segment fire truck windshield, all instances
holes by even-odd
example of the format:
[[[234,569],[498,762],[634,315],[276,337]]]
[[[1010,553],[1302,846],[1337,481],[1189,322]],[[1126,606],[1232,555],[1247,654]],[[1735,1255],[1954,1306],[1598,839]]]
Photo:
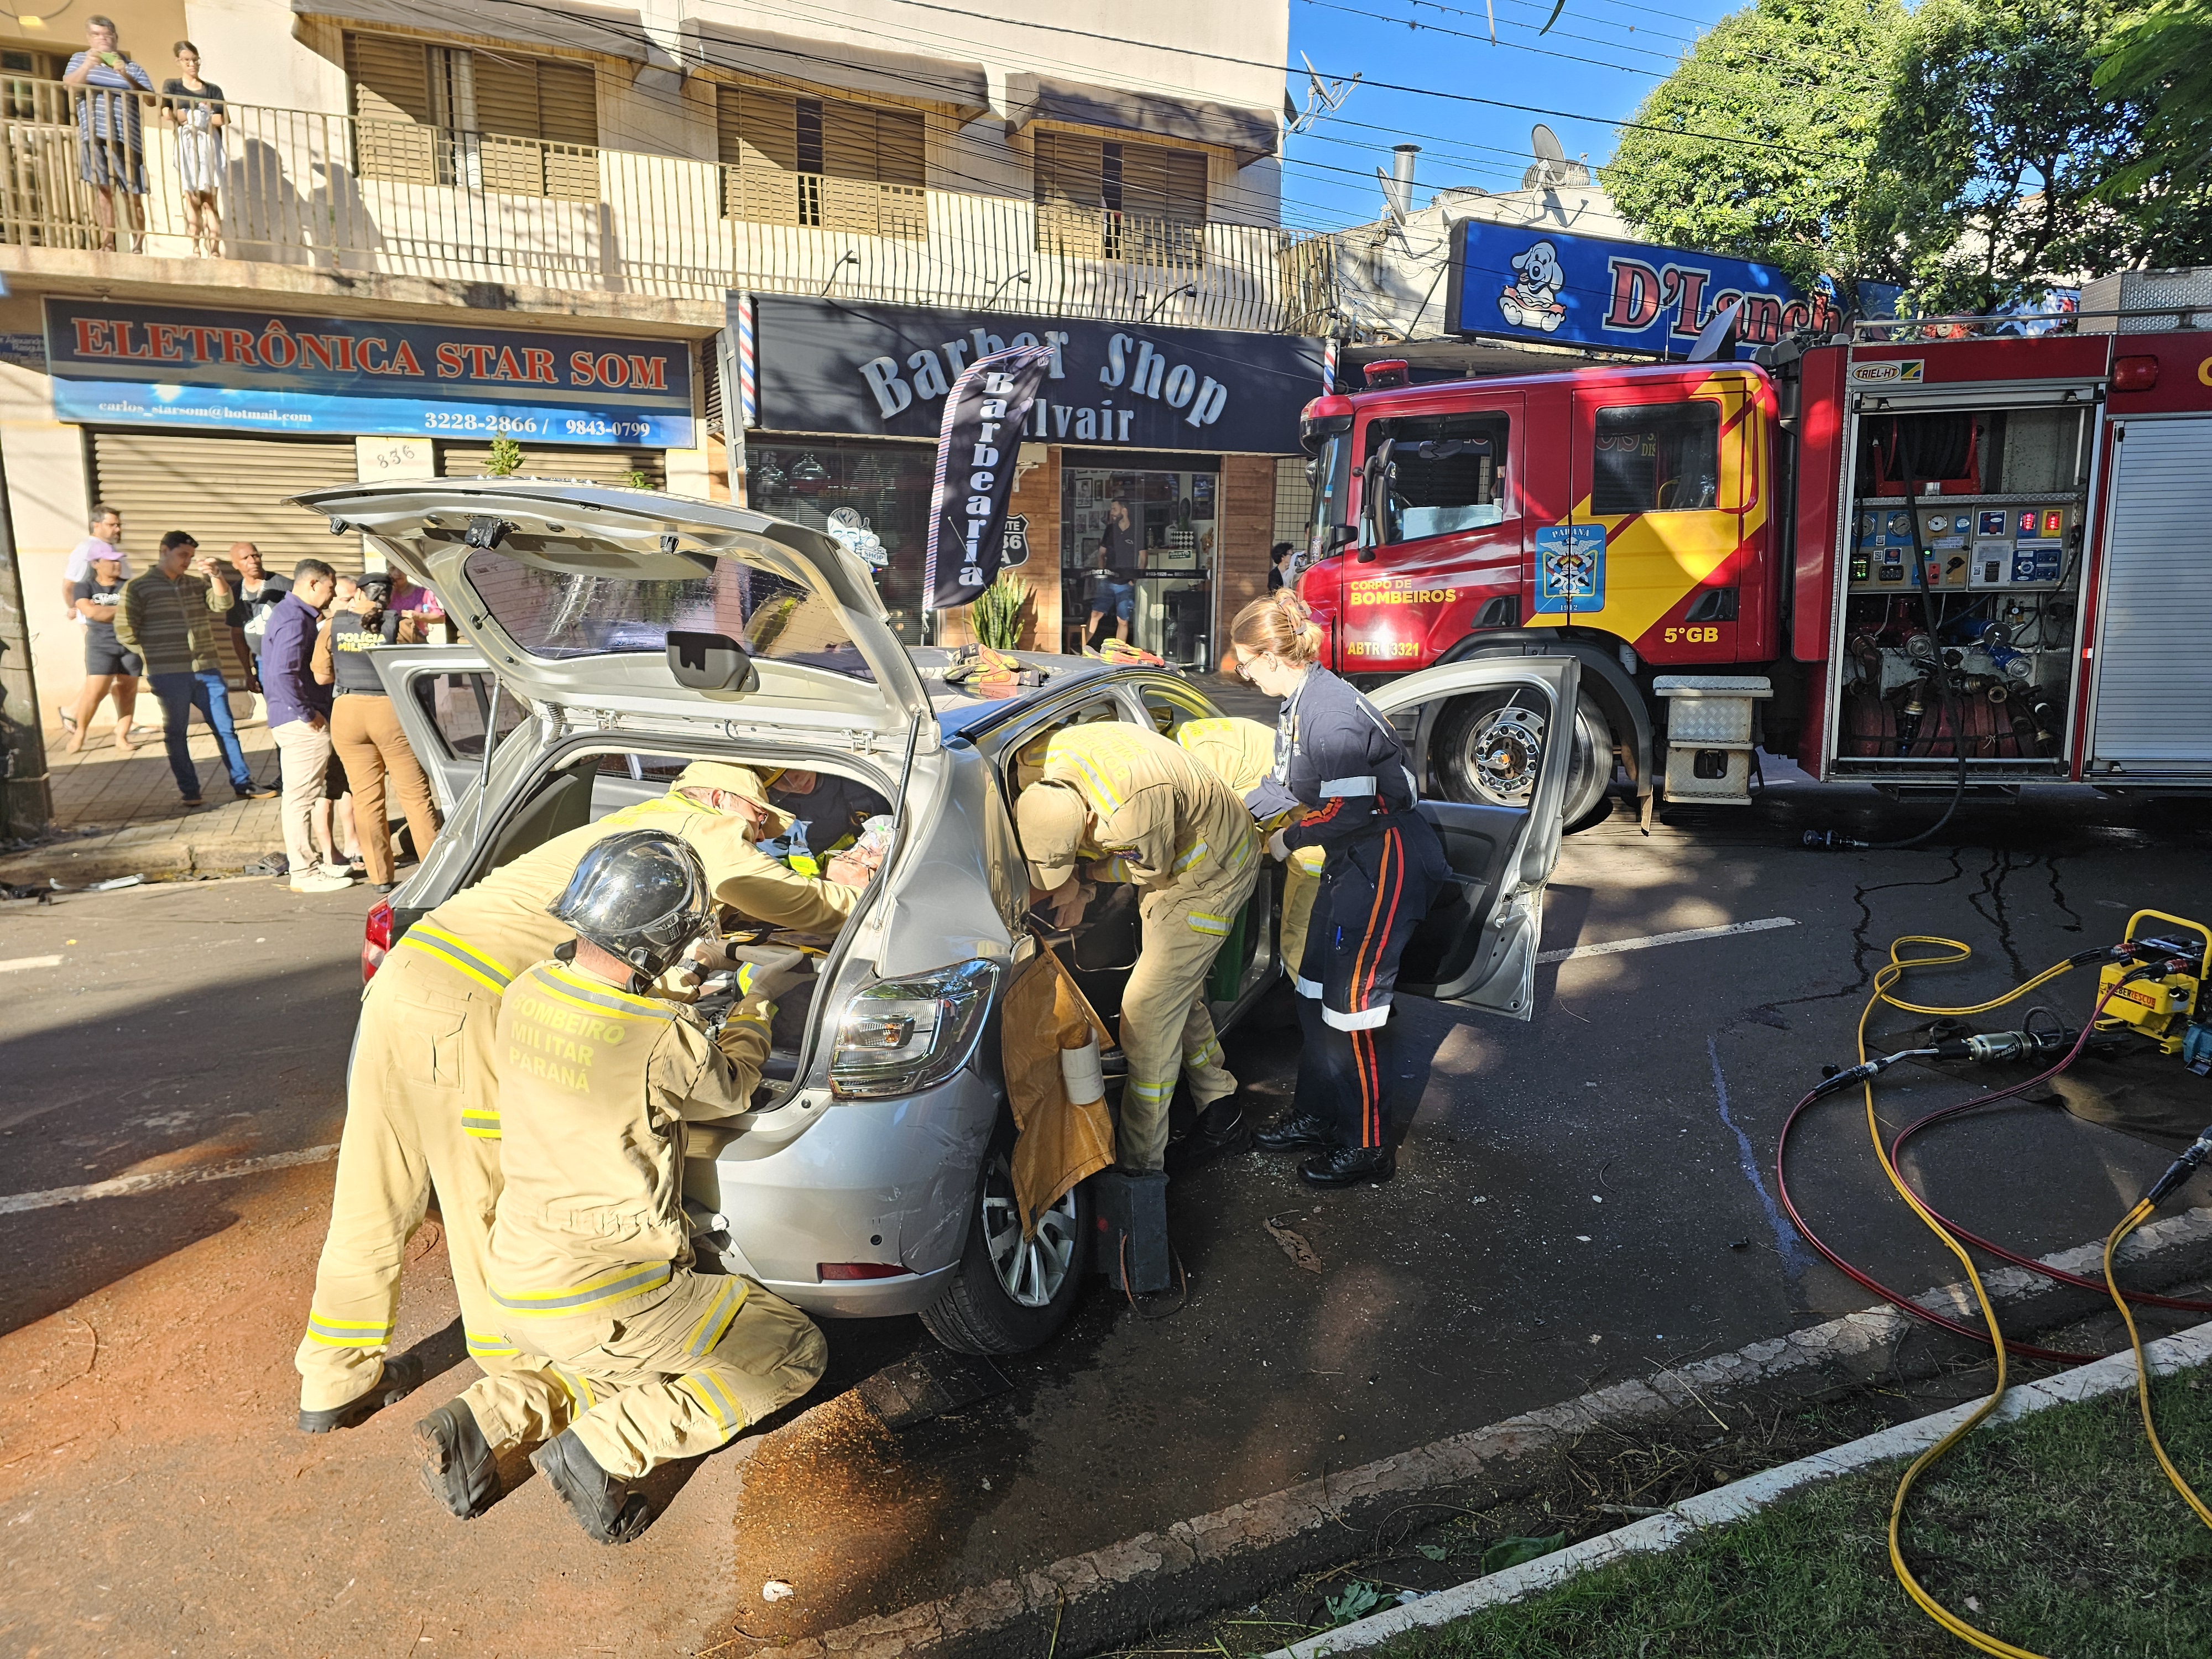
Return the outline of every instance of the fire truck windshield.
[[[1308,565],[1334,552],[1331,539],[1333,528],[1347,522],[1351,444],[1349,434],[1328,436],[1306,467],[1313,489],[1313,502],[1307,525],[1307,543],[1303,555],[1294,561],[1294,571],[1301,571]]]

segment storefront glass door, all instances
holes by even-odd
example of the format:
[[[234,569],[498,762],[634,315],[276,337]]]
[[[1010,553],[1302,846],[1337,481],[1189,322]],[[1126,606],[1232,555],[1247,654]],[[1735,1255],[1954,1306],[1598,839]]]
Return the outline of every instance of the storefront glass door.
[[[1062,466],[1063,649],[1073,653],[1115,633],[1174,665],[1202,669],[1210,663],[1213,572],[1218,549],[1219,478],[1214,458],[1188,458],[1184,470],[1091,466],[1069,456]]]
[[[817,528],[831,528],[833,514],[848,509],[840,526],[854,523],[878,538],[889,558],[874,574],[895,635],[908,645],[922,642],[925,541],[934,480],[934,449],[926,446],[861,443],[764,435],[750,440],[746,448],[750,503],[759,511]]]

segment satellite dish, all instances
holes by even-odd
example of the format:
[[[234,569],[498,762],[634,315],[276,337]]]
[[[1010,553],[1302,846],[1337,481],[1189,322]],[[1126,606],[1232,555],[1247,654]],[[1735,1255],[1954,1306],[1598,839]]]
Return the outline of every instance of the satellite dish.
[[[1694,363],[1734,359],[1738,342],[1738,326],[1745,301],[1741,297],[1717,309],[1700,331],[1686,361]]]
[[[1590,183],[1589,169],[1579,161],[1568,159],[1556,134],[1547,125],[1538,124],[1532,130],[1530,148],[1536,162],[1523,173],[1522,189],[1537,190]]]

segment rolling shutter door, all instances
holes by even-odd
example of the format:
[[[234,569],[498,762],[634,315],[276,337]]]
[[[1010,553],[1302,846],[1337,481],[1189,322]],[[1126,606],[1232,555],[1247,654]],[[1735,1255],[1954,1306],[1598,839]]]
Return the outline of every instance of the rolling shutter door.
[[[2205,714],[2212,703],[2212,657],[2204,647],[2212,623],[2212,586],[2205,581],[2207,524],[2212,522],[2212,477],[2204,462],[2212,436],[2212,416],[2118,422],[2114,434],[2104,569],[2103,617],[2095,646],[2096,690],[2090,775],[2101,780],[2107,773],[2201,775],[2212,771],[2212,731]]]
[[[665,483],[664,452],[611,447],[566,447],[526,445],[518,477],[572,478],[600,484],[627,486],[626,474],[633,469],[647,474],[651,489],[660,489]],[[436,450],[441,477],[474,477],[484,476],[490,451],[488,445],[441,444]]]
[[[285,504],[289,495],[358,481],[355,441],[289,440],[176,434],[166,432],[100,431],[91,434],[95,495],[123,513],[134,572],[150,568],[161,536],[174,528],[189,532],[209,553],[222,555],[234,541],[251,541],[260,550],[270,572],[288,576],[298,560],[314,556],[349,574],[362,568],[360,538],[331,535],[323,515]]]

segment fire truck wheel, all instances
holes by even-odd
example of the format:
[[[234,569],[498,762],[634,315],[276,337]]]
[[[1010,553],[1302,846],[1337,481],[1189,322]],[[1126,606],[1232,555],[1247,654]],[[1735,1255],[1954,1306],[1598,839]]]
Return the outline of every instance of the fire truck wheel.
[[[1537,699],[1503,690],[1456,699],[1438,719],[1431,753],[1434,772],[1448,799],[1524,808],[1529,805],[1547,732],[1547,719]],[[1579,696],[1563,820],[1567,834],[1589,827],[1606,817],[1610,803],[1606,792],[1614,767],[1614,740],[1607,718],[1590,697]]]

